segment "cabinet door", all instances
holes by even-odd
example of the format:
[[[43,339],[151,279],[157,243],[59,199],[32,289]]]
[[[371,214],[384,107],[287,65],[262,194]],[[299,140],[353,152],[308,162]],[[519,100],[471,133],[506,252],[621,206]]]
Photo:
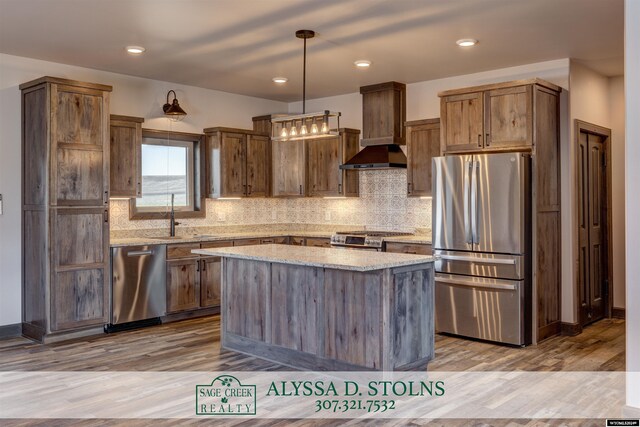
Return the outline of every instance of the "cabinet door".
[[[272,141],[272,195],[277,196],[300,197],[305,195],[305,141]]]
[[[289,244],[291,245],[304,246],[305,244],[305,239],[306,238],[302,237],[291,236],[289,239]]]
[[[51,322],[51,330],[56,331],[106,323],[108,316],[109,286],[109,235],[108,210],[101,208],[59,208],[52,210],[51,216],[52,236],[52,257]]]
[[[246,157],[245,150],[246,146],[245,135],[238,133],[233,133],[221,132],[220,136],[221,140],[220,162],[218,163],[221,170],[221,180],[220,185],[221,197],[243,197],[246,193]]]
[[[269,137],[256,135],[247,135],[246,150],[246,195],[249,197],[265,197],[269,195],[269,182],[270,148]]]
[[[533,113],[532,86],[522,86],[495,90],[485,92],[485,100],[484,105],[486,114],[485,121],[485,148],[490,149],[507,148],[525,148],[533,146]]]
[[[138,121],[112,118],[110,124],[110,193],[111,197],[128,197],[133,198],[142,196],[141,191],[141,154],[142,132],[141,119]]]
[[[416,126],[410,126],[407,132],[407,192],[409,196],[431,196],[432,176],[432,158],[439,156],[440,150],[440,128],[439,123],[435,123]]]
[[[445,97],[441,99],[441,125],[442,129],[441,140],[441,144],[442,152],[453,152],[476,151],[483,147],[483,104],[482,93],[473,93],[469,94],[459,95]]]
[[[319,247],[331,247],[330,239],[326,238],[306,238],[306,246]]]
[[[261,239],[237,239],[239,240],[234,240],[233,245],[234,246],[241,246],[256,245],[260,245],[261,243]]]
[[[342,151],[340,138],[336,136],[337,137],[313,139],[307,140],[307,151],[308,159],[307,163],[308,173],[308,194],[311,196],[339,196],[342,192],[342,172],[339,168],[341,157],[340,155]]]
[[[200,276],[201,279],[200,286],[201,293],[200,298],[200,307],[204,308],[208,307],[219,306],[221,301],[221,257],[207,257],[200,260],[201,271]]]
[[[167,260],[167,313],[172,313],[199,308],[201,299],[200,288],[200,266],[199,259],[194,259],[189,259]]]
[[[51,95],[52,109],[52,118],[53,158],[51,174],[51,204],[62,206],[96,206],[108,204],[109,175],[108,150],[108,95],[101,91],[60,85],[52,85]]]

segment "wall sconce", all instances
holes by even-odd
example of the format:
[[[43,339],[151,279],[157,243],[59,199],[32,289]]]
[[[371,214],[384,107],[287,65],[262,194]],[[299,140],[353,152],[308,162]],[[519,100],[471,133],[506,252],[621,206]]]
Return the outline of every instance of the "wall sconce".
[[[163,110],[165,115],[173,121],[179,121],[183,120],[187,113],[181,108],[177,99],[176,94],[174,90],[170,90],[167,94],[167,102],[163,106]],[[169,97],[172,92],[173,94],[173,100],[171,104],[169,102]]]

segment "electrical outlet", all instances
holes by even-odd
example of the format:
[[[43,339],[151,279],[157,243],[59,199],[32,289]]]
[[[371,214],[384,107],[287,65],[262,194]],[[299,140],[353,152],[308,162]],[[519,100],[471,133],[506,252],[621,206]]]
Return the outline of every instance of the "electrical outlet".
[[[325,221],[331,221],[331,212],[332,211],[329,210],[325,211]]]
[[[218,212],[217,215],[217,219],[219,222],[223,222],[226,221],[226,214],[223,212]]]
[[[277,212],[274,210],[272,210],[271,213],[271,219],[275,221],[276,219],[277,221]]]

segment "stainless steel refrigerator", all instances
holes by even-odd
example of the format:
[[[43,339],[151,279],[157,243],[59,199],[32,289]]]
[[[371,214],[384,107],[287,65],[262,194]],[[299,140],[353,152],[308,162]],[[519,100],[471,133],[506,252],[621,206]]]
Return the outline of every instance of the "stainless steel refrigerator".
[[[435,282],[436,331],[516,345],[531,344],[531,286],[531,207],[530,156],[520,153],[501,153],[448,156],[433,158],[432,243],[436,271]]]

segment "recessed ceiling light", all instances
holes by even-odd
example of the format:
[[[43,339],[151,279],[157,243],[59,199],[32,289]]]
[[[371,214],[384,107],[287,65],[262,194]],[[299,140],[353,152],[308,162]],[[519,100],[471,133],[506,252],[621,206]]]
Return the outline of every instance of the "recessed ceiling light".
[[[357,66],[356,67],[363,69],[367,68],[371,66],[371,61],[365,60],[358,60],[353,63]]]
[[[138,46],[128,46],[127,45],[126,50],[129,54],[135,55],[139,55],[145,52],[146,49],[144,47]]]
[[[461,39],[456,41],[456,44],[462,47],[468,47],[473,46],[478,43],[478,40],[469,38],[467,39]]]
[[[276,77],[272,78],[272,80],[273,82],[279,84],[283,84],[287,82],[288,80],[288,78],[284,77]]]

